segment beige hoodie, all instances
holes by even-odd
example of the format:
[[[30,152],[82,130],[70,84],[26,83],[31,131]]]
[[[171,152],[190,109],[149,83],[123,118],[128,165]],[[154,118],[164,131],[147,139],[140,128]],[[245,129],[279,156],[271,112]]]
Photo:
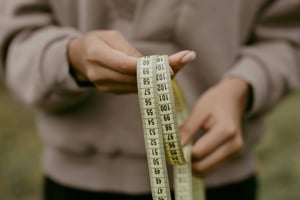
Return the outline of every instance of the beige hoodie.
[[[251,148],[263,132],[261,120],[262,114],[271,108],[285,93],[299,86],[300,53],[300,0],[230,0],[226,1],[212,0],[86,0],[0,0],[0,64],[8,87],[24,102],[37,108],[37,120],[38,128],[45,145],[43,166],[46,174],[60,183],[85,189],[136,193],[149,192],[149,181],[137,95],[117,95],[102,93],[92,88],[80,88],[70,76],[68,61],[66,55],[66,46],[71,38],[89,30],[102,29],[118,29],[144,54],[170,54],[183,49],[190,49],[196,51],[198,58],[178,74],[178,79],[191,108],[203,91],[214,84],[225,76],[241,76],[253,86],[254,99],[252,108],[243,120],[243,133],[245,140],[245,146],[240,154],[207,177],[206,182],[208,186],[218,185],[237,181],[255,172],[255,163],[251,152]]]

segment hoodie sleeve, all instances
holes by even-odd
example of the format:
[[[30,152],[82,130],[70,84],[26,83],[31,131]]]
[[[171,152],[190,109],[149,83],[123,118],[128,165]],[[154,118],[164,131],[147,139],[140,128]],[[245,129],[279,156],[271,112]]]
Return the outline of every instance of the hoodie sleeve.
[[[285,94],[292,90],[298,89],[300,85],[300,2],[297,0],[287,0],[283,1],[275,1],[267,7],[258,19],[254,27],[253,38],[253,43],[242,48],[240,58],[226,75],[227,76],[238,76],[247,81],[252,86],[253,92],[253,102],[248,114],[251,116],[265,112],[272,108]]]
[[[56,24],[49,5],[46,0],[0,0],[0,65],[1,73],[9,89],[20,99],[27,104],[46,110],[61,110],[77,104],[84,100],[90,94],[91,89],[79,87],[69,72],[69,65],[67,57],[67,46],[70,39],[79,35],[78,31],[70,27],[60,27]]]

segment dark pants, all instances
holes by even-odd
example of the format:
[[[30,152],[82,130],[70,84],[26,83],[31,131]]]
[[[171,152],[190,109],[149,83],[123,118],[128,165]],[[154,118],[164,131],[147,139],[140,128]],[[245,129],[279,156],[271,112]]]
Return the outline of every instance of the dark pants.
[[[44,187],[44,200],[152,200],[151,194],[135,195],[120,194],[107,192],[93,192],[72,188],[65,186],[61,185],[58,183],[46,177]],[[244,180],[240,182],[218,187],[208,188],[206,191],[206,200],[221,200],[219,199],[228,200],[256,200],[256,188],[257,184],[255,176],[251,176],[251,177]]]

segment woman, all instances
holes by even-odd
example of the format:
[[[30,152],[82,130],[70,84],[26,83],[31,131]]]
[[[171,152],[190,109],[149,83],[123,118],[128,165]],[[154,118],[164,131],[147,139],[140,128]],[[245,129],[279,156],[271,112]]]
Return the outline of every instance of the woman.
[[[299,33],[300,17],[298,13],[300,3],[296,1],[258,1],[176,0],[129,1],[107,0],[98,1],[70,0],[38,0],[8,1],[0,0],[1,15],[0,24],[1,65],[7,85],[21,100],[37,109],[38,129],[45,144],[43,166],[45,177],[45,199],[151,199],[149,182],[136,89],[136,61],[138,56],[154,54],[170,54],[169,61],[186,96],[191,113],[180,129],[182,143],[186,143],[200,130],[206,130],[205,134],[194,143],[192,153],[194,174],[205,178],[207,189],[207,199],[255,199],[256,190],[255,161],[251,153],[252,147],[263,133],[262,116],[286,93],[299,85]]]

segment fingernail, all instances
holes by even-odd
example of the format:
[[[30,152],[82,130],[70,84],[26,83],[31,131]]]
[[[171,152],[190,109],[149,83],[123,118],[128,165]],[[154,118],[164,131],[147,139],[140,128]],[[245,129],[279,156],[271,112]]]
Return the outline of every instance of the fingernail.
[[[171,77],[173,77],[174,73],[173,69],[171,68],[173,67],[169,67],[169,69]]]
[[[185,143],[182,139],[181,141],[181,145],[182,147],[185,146]]]
[[[186,142],[184,137],[182,135],[184,134],[180,134],[181,145],[184,146],[186,145]]]
[[[186,64],[192,61],[196,58],[196,53],[193,51],[191,51],[185,55],[181,60],[181,62],[182,64]]]

